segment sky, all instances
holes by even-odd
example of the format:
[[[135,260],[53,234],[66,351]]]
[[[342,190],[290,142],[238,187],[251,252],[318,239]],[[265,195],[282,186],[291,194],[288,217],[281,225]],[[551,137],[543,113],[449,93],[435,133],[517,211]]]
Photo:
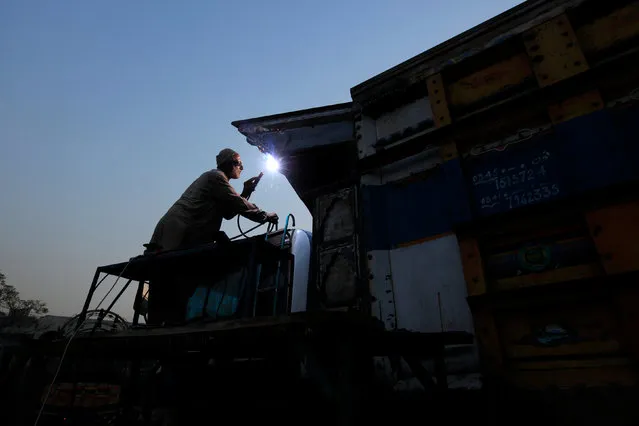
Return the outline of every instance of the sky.
[[[221,148],[230,147],[241,153],[245,167],[243,178],[255,175],[264,167],[264,157],[231,125],[231,121],[350,101],[350,88],[520,3],[512,0],[394,0],[270,0],[109,0],[0,0],[0,269],[26,299],[42,299],[54,315],[75,315],[81,310],[96,266],[124,261],[141,253],[158,220],[196,177],[215,166],[215,157]],[[311,230],[311,215],[282,175],[267,174],[250,200],[267,211],[276,211],[282,218],[293,212],[299,228]],[[132,293],[128,291],[116,309],[126,317],[131,310]],[[235,221],[227,222],[221,228],[233,237],[237,232]],[[241,192],[242,180],[231,182]],[[243,228],[252,226],[243,220]]]

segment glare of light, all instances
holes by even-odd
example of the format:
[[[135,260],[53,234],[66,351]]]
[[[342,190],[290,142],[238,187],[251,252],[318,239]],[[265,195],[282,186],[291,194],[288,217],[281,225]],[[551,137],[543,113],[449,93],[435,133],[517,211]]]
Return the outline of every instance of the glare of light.
[[[266,167],[268,171],[272,172],[276,172],[279,170],[280,166],[279,161],[270,154],[267,154],[266,159]]]

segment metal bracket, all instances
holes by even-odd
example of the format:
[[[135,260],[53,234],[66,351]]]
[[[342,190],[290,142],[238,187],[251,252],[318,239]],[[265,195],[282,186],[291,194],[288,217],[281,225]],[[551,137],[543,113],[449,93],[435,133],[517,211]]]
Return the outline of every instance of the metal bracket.
[[[452,122],[446,98],[445,88],[441,74],[435,74],[428,77],[427,82],[428,94],[435,124],[439,128],[448,125]]]
[[[532,63],[533,70],[540,86],[545,87],[585,71],[589,68],[586,60],[573,29],[567,16],[562,14],[526,32],[523,36],[525,46]]]

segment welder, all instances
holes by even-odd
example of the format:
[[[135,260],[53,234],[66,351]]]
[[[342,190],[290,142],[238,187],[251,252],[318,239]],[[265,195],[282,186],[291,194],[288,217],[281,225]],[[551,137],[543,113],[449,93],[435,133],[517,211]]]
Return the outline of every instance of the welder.
[[[217,168],[204,173],[193,182],[160,220],[156,226],[149,244],[145,244],[146,249],[145,254],[151,254],[169,250],[181,249],[216,241],[223,244],[229,240],[220,230],[222,219],[231,219],[238,214],[258,223],[278,223],[278,214],[265,212],[247,200],[258,184],[261,175],[247,180],[241,194],[237,193],[229,183],[229,179],[239,179],[243,170],[243,164],[239,154],[231,149],[222,149],[216,158]],[[188,277],[182,276],[182,271],[176,271],[172,274],[166,274],[151,281],[149,295],[148,324],[175,324],[184,321],[186,303],[192,290]]]
[[[268,213],[260,209],[254,204],[247,200],[255,189],[261,175],[245,180],[242,193],[238,194],[230,184],[230,179],[239,179],[243,169],[243,164],[239,154],[231,149],[227,148],[220,151],[216,158],[217,168],[204,173],[193,182],[160,220],[155,229],[149,244],[145,245],[148,252],[162,251],[188,247],[214,241],[220,237],[220,229],[223,218],[229,220],[238,214],[250,220],[260,223],[278,223],[278,217],[276,213]]]

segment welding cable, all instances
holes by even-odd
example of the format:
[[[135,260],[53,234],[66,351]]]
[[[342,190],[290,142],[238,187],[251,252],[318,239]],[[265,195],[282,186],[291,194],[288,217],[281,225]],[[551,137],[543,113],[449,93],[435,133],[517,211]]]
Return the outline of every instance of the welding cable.
[[[240,224],[240,215],[238,215],[237,220],[237,226],[240,233],[240,234],[230,238],[230,241],[232,241],[243,236],[245,238],[249,238],[248,233],[258,228],[266,223],[262,223],[255,226],[244,232],[241,227]]]
[[[61,355],[60,361],[52,381],[49,386],[46,394],[35,421],[34,426],[37,426],[41,417],[47,401],[51,393],[53,387],[58,377],[62,367],[65,358],[71,343],[83,324],[87,321],[88,317],[85,317],[80,324],[76,325],[76,329],[70,337]],[[122,270],[116,279],[114,284],[109,291],[107,295],[111,292],[130,264],[133,259],[136,259],[132,257]],[[99,308],[104,301],[106,297],[106,295],[96,307],[95,310],[99,309]]]

